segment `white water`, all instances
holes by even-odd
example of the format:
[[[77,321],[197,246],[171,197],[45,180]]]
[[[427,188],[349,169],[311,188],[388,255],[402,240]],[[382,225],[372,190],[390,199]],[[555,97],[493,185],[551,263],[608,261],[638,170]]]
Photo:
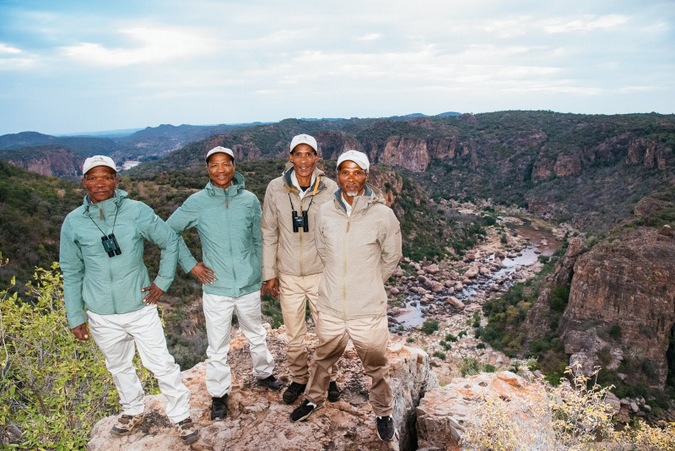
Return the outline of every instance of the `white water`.
[[[502,262],[502,269],[491,274],[487,279],[483,278],[476,282],[465,286],[461,293],[452,294],[466,303],[470,303],[472,297],[476,295],[479,291],[484,291],[489,289],[496,284],[498,280],[509,277],[522,267],[529,266],[537,262],[539,255],[535,246],[529,246],[524,249],[515,258],[504,258]],[[419,301],[421,297],[416,294],[412,294],[407,297],[405,305],[400,314],[396,316],[397,322],[407,329],[418,326],[424,322],[425,318]],[[506,283],[507,286],[512,284]]]

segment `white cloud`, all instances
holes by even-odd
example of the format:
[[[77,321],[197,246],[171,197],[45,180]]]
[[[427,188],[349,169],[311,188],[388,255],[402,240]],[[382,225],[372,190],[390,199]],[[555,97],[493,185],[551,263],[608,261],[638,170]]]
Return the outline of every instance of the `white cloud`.
[[[618,28],[628,22],[629,18],[623,15],[613,14],[614,15],[601,16],[587,15],[577,18],[573,18],[569,17],[543,21],[541,26],[544,31],[551,34],[562,33],[584,32],[600,30],[610,30]]]
[[[102,66],[128,66],[140,64],[154,64],[194,57],[213,52],[215,44],[214,40],[201,36],[197,30],[163,27],[137,27],[119,30],[118,35],[129,41],[128,47],[107,47],[99,43],[86,42],[71,46],[64,46],[61,50],[65,57],[87,64]]]
[[[383,36],[379,33],[369,33],[356,38],[360,41],[374,41],[378,40]]]
[[[0,43],[0,55],[5,54],[15,55],[18,54],[22,53],[21,49],[2,43]]]

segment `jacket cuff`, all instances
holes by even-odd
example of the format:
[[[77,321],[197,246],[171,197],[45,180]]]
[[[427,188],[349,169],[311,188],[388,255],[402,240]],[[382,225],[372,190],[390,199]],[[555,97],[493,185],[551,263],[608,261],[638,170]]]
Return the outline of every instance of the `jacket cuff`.
[[[70,329],[72,329],[88,321],[88,317],[83,309],[79,311],[68,315],[68,322]]]
[[[170,286],[173,281],[173,278],[169,278],[160,276],[157,276],[154,281],[154,284],[159,288],[163,290],[161,291],[167,292]]]

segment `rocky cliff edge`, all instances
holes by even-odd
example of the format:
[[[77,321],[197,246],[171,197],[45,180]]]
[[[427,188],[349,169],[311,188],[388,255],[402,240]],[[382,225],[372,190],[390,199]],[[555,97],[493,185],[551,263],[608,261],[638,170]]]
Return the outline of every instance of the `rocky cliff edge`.
[[[406,346],[400,342],[392,342],[389,347],[390,379],[395,396],[393,417],[399,434],[397,440],[387,443],[380,441],[376,433],[375,417],[368,402],[370,379],[363,374],[363,369],[354,349],[350,345],[339,362],[338,384],[343,391],[342,399],[335,403],[327,403],[305,422],[291,423],[289,415],[299,402],[292,406],[283,404],[280,392],[270,391],[257,385],[252,373],[248,346],[242,334],[238,331],[233,337],[229,360],[232,368],[233,385],[228,404],[228,416],[224,421],[210,422],[210,398],[204,384],[206,365],[205,361],[183,372],[183,381],[191,392],[191,415],[201,428],[200,439],[191,445],[192,450],[260,450],[265,449],[288,450],[352,450],[415,449],[415,409],[427,390],[439,386],[430,367],[427,354],[422,350]],[[186,450],[165,414],[166,399],[160,394],[146,397],[145,422],[137,432],[125,437],[113,437],[109,432],[116,420],[116,416],[107,417],[98,422],[93,429],[87,447],[88,451],[179,450]],[[286,338],[283,327],[277,330],[268,330],[268,344],[277,364],[276,374],[288,384],[290,382],[284,360]],[[312,352],[316,342],[316,337],[310,334],[309,348]]]

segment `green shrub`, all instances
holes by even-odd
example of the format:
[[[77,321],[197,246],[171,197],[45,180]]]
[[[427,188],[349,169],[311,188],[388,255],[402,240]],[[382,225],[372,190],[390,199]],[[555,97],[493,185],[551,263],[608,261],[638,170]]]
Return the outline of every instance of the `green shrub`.
[[[439,330],[439,322],[436,320],[425,320],[421,327],[422,332],[423,332],[428,335],[430,335]]]
[[[56,262],[49,271],[39,268],[34,273],[34,281],[27,284],[26,292],[31,298],[30,302],[23,301],[8,289],[0,290],[0,351],[4,358],[0,370],[0,441],[7,437],[8,428],[18,428],[23,434],[13,446],[22,449],[83,449],[88,440],[91,429],[98,420],[118,411],[118,397],[111,377],[106,369],[104,359],[93,340],[79,341],[73,337],[65,318],[62,278]],[[141,367],[140,375],[147,393],[153,393],[157,390],[150,373]]]

